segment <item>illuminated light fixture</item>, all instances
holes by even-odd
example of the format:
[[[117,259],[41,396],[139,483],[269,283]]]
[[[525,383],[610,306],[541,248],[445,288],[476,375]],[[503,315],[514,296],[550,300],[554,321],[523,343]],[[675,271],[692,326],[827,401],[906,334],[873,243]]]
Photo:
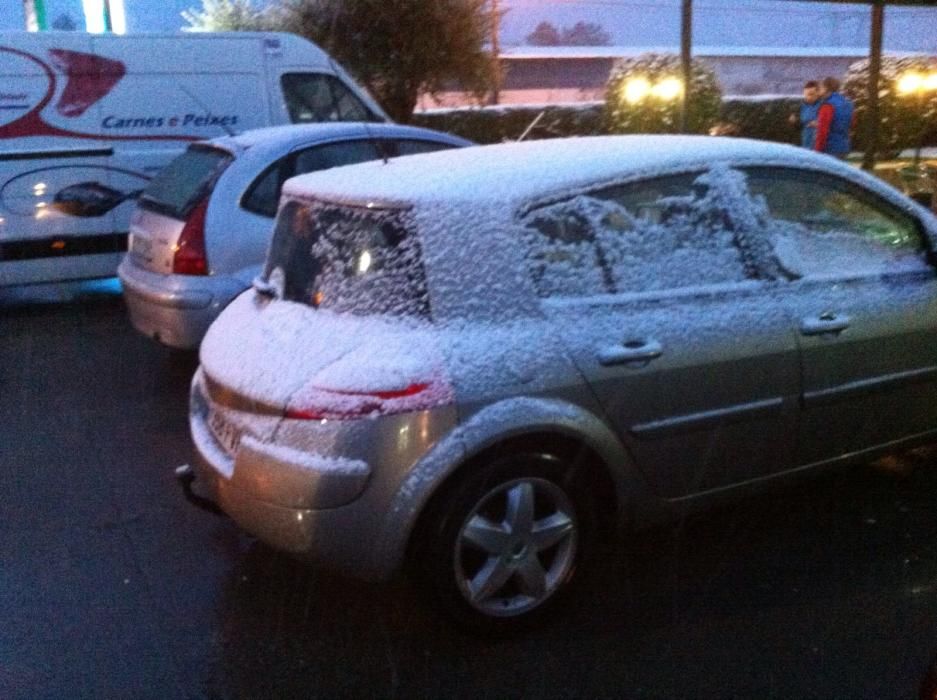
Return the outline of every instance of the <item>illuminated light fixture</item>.
[[[654,85],[651,92],[655,97],[668,101],[676,99],[682,92],[683,88],[681,80],[675,77],[671,77],[663,80]]]
[[[633,78],[626,83],[624,91],[624,96],[626,101],[631,104],[635,104],[646,98],[651,91],[652,87],[650,82],[644,78]]]
[[[65,241],[61,240],[56,240],[51,244],[51,248],[55,250],[61,250],[65,249],[66,245]]]
[[[900,94],[909,94],[920,91],[924,88],[925,82],[925,77],[916,72],[910,72],[901,76],[897,82],[897,89]]]
[[[46,191],[47,187],[46,183],[38,182],[33,187],[33,191],[34,195],[38,196],[42,196]]]
[[[360,256],[358,262],[358,273],[362,274],[366,273],[369,269],[372,263],[372,259],[371,255],[368,250],[364,250]]]
[[[44,201],[40,201],[35,204],[36,209],[41,209],[46,207],[47,203]]]
[[[126,34],[126,16],[123,0],[81,0],[85,17],[86,30],[91,33],[101,33],[112,32],[118,34]]]

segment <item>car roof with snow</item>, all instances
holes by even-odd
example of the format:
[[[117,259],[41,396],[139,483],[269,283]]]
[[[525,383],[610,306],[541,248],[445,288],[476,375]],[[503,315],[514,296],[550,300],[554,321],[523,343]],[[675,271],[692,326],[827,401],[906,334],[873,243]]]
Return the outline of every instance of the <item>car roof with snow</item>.
[[[716,162],[798,165],[846,173],[856,170],[832,158],[792,146],[755,140],[701,136],[642,135],[581,137],[501,144],[423,154],[385,163],[378,161],[298,176],[287,181],[284,190],[285,195],[364,203],[372,201],[401,202],[478,201],[519,202],[629,176],[651,176],[686,167],[704,169]]]
[[[261,146],[277,149],[311,142],[350,138],[366,139],[371,138],[394,138],[444,140],[460,145],[471,145],[470,141],[436,131],[415,127],[396,124],[369,122],[321,122],[317,123],[282,125],[254,129],[233,135],[213,139],[210,143],[231,150],[241,150]]]

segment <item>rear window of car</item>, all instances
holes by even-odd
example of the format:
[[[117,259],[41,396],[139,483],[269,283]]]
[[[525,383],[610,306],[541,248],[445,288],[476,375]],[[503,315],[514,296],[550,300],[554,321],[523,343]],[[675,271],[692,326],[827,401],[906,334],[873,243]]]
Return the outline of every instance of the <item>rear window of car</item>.
[[[233,159],[232,154],[218,148],[203,146],[190,146],[185,152],[173,160],[152,179],[140,196],[139,203],[144,208],[180,219],[184,219],[199,201],[210,192],[216,180]]]
[[[338,312],[429,317],[429,301],[419,242],[405,209],[341,205],[323,202],[294,200],[284,204],[279,212],[263,277],[284,299]]]

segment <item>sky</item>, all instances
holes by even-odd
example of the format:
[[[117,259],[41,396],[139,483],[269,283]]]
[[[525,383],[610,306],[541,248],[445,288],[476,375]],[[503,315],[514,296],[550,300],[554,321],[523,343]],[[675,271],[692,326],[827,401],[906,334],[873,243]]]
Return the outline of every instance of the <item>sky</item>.
[[[869,33],[869,7],[856,4],[830,4],[789,0],[695,0],[694,42],[702,45],[763,46],[822,46],[861,47],[867,45]],[[505,11],[500,38],[505,45],[521,44],[539,21],[546,20],[560,26],[570,26],[579,21],[596,22],[612,35],[613,43],[628,46],[675,46],[679,43],[680,0],[498,0]],[[886,49],[937,52],[937,8],[889,8],[886,12]],[[176,31],[184,25],[180,11],[200,4],[199,0],[125,0],[129,31]],[[22,29],[22,0],[0,0],[0,29]],[[46,0],[47,13],[51,21],[66,13],[81,24],[82,0]]]

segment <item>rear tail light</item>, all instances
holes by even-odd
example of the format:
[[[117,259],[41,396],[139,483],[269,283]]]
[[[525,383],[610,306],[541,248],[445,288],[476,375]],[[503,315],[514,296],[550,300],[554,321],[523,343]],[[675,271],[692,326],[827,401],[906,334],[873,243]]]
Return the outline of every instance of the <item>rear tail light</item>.
[[[379,416],[424,410],[452,403],[452,389],[443,381],[413,383],[403,388],[370,392],[315,388],[305,391],[298,405],[289,407],[284,415],[288,418],[303,420],[345,420],[373,416]]]
[[[173,259],[172,273],[182,275],[208,275],[208,270],[204,232],[204,228],[209,197],[205,196],[192,210],[187,218],[175,248]]]

